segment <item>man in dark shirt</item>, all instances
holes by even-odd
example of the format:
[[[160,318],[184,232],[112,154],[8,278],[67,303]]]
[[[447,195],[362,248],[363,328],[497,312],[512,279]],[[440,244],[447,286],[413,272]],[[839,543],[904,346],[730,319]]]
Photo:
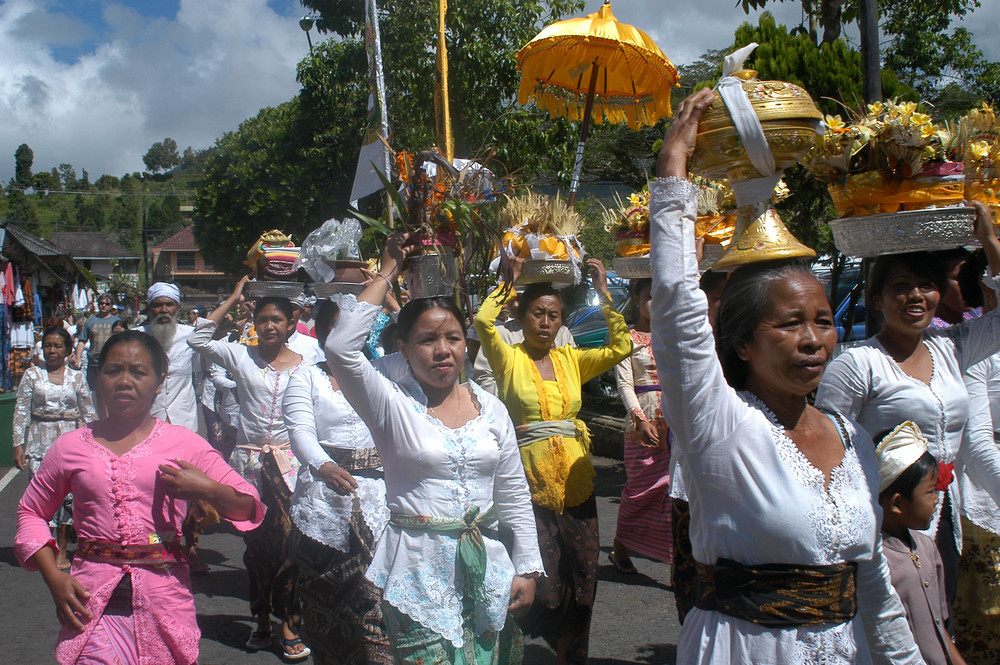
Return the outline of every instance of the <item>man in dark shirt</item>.
[[[88,318],[79,334],[74,360],[76,367],[81,368],[83,350],[88,340],[90,344],[88,351],[87,377],[88,383],[92,391],[96,390],[96,375],[99,356],[104,344],[112,335],[112,327],[121,318],[113,314],[113,302],[110,294],[102,294],[98,299],[98,313]]]

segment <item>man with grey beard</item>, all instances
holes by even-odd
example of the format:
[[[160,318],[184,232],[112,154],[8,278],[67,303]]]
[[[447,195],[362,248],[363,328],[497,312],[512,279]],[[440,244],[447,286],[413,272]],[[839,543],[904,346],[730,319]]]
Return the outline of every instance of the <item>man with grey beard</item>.
[[[186,342],[194,327],[177,322],[180,308],[180,291],[176,285],[158,281],[147,290],[147,320],[137,329],[150,335],[157,339],[167,354],[169,362],[164,384],[152,407],[152,415],[164,421],[198,431],[198,419],[197,398],[194,386],[200,379],[200,363],[195,363],[195,353]]]

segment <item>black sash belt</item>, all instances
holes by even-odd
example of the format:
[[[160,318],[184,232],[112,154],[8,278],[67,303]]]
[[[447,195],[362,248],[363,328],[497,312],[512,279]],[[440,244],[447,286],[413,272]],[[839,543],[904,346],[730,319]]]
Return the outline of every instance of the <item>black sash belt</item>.
[[[824,623],[839,624],[849,622],[857,613],[856,585],[857,569],[855,562],[820,566],[796,566],[789,564],[772,564],[749,566],[727,559],[719,559],[715,565],[697,563],[696,607],[710,611],[715,611],[770,628],[786,628],[815,625]]]

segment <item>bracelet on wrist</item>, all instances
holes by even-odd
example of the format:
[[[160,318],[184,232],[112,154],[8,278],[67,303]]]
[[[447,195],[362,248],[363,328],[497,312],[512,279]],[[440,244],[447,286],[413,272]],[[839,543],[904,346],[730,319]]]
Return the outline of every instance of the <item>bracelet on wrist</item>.
[[[390,290],[393,288],[393,283],[390,279],[380,272],[378,272],[375,277],[379,277],[386,281],[387,284]]]

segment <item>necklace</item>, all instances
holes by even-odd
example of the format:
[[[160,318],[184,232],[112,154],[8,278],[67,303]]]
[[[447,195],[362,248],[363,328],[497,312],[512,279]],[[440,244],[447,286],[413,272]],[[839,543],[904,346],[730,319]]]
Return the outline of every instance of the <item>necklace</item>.
[[[428,412],[446,426],[451,427],[446,420],[437,413],[437,407],[428,407]],[[461,396],[459,393],[457,400],[458,404],[452,415],[455,421],[457,421],[462,409],[462,403]],[[445,401],[443,399],[440,405],[439,406]],[[458,389],[456,388],[456,394]]]

